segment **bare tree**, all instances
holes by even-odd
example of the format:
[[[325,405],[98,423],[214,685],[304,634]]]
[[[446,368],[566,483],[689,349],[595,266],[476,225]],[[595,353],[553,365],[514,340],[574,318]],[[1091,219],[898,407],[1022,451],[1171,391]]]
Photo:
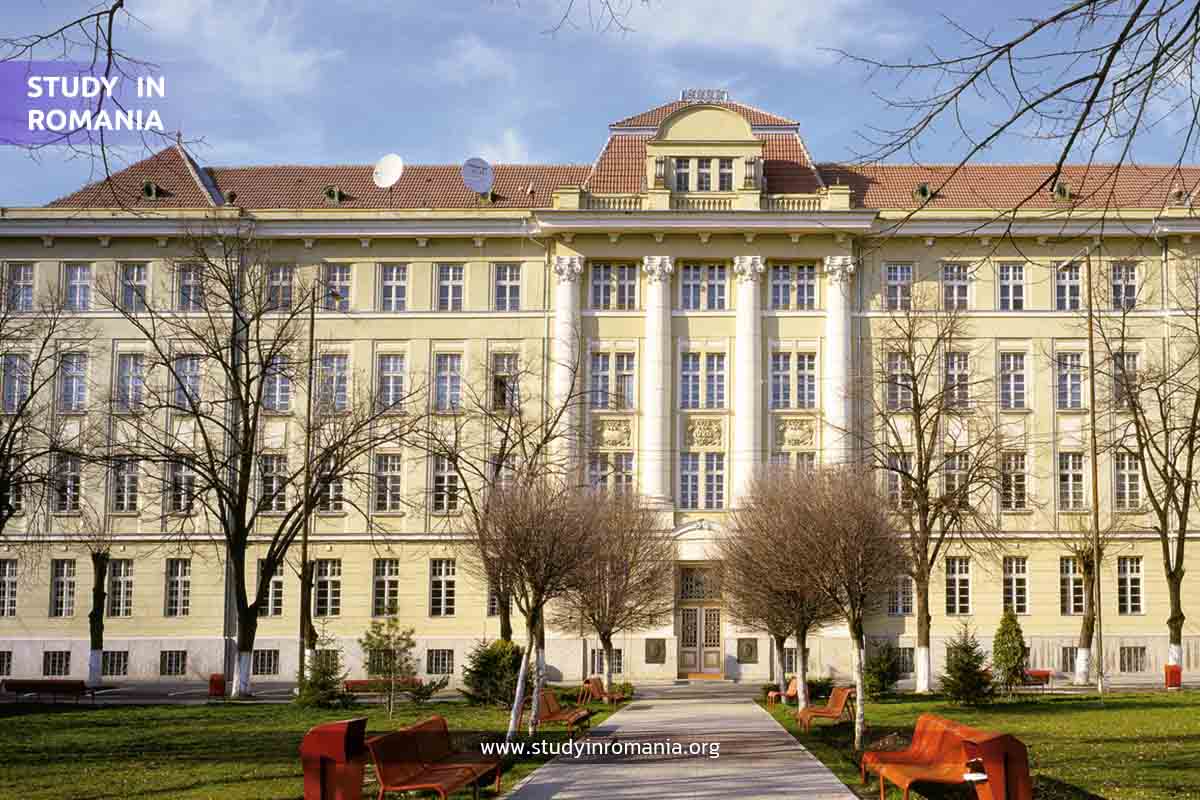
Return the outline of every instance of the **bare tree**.
[[[722,539],[722,591],[733,617],[742,625],[767,632],[774,642],[780,667],[779,689],[785,692],[784,647],[788,635],[796,638],[798,707],[805,708],[809,702],[807,680],[809,635],[839,617],[839,608],[811,583],[796,564],[794,555],[803,544],[803,531],[795,525],[792,509],[797,492],[805,490],[809,479],[804,469],[769,469],[755,477],[741,506],[733,514],[732,534]]]
[[[157,501],[162,533],[194,546],[216,544],[226,555],[237,617],[237,670],[233,696],[249,695],[251,662],[260,606],[268,600],[272,575],[317,510],[356,510],[369,520],[364,501],[370,494],[374,450],[407,442],[420,414],[405,413],[407,393],[377,398],[366,378],[350,370],[346,351],[321,351],[313,325],[314,305],[325,304],[334,290],[299,274],[297,268],[274,260],[268,243],[256,239],[251,226],[193,234],[184,239],[184,255],[168,260],[168,283],[151,288],[136,267],[120,266],[115,276],[97,282],[99,296],[119,312],[136,336],[135,347],[116,368],[117,386],[112,398],[115,459],[131,460]],[[315,412],[297,422],[295,397],[314,397]],[[262,547],[256,578],[246,561],[249,552]]]
[[[862,750],[865,725],[865,701],[864,666],[866,639],[865,624],[900,575],[904,573],[908,556],[891,524],[886,503],[878,488],[879,472],[856,467],[824,468],[798,473],[791,515],[804,543],[798,552],[821,553],[821,559],[797,559],[796,563],[806,580],[835,605],[848,627],[851,641],[851,658],[856,690],[855,749]]]
[[[670,620],[674,611],[673,579],[675,563],[675,541],[659,524],[660,513],[648,506],[642,498],[631,492],[597,490],[597,503],[591,505],[596,514],[584,522],[594,528],[590,541],[591,553],[551,615],[555,627],[567,628],[581,621],[597,635],[604,650],[606,688],[612,690],[613,639],[619,634],[656,627]]]
[[[866,372],[852,389],[868,421],[855,432],[866,462],[885,476],[888,492],[887,503],[904,534],[914,591],[917,637],[915,656],[916,690],[923,693],[931,690],[930,629],[930,575],[941,554],[952,541],[974,549],[994,539],[999,527],[997,497],[1005,489],[1002,461],[1006,443],[995,410],[995,380],[977,365],[991,361],[990,353],[973,340],[966,316],[936,293],[918,291],[887,298],[890,310],[876,325]],[[1016,400],[1001,396],[1001,407]]]
[[[1074,665],[1073,683],[1085,686],[1089,681],[1093,667],[1092,653],[1097,625],[1096,603],[1097,595],[1096,589],[1100,571],[1097,567],[1096,556],[1097,547],[1089,525],[1083,525],[1078,517],[1074,517],[1058,534],[1059,545],[1068,553],[1070,573],[1060,575],[1063,609],[1063,613],[1078,614],[1080,618],[1080,629]],[[1100,564],[1106,563],[1109,552],[1117,546],[1120,532],[1115,514],[1100,531],[1099,544]],[[1097,663],[1093,666],[1098,672],[1104,665]]]

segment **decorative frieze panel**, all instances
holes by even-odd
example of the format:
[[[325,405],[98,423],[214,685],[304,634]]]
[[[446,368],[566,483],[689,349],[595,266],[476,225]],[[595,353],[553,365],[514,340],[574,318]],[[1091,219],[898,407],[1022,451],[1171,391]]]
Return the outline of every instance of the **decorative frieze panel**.
[[[688,447],[695,448],[717,448],[722,446],[724,441],[723,425],[721,419],[705,418],[686,420],[685,440]]]
[[[815,444],[816,433],[814,420],[805,418],[786,418],[776,421],[775,438],[775,444],[777,448],[812,448]]]
[[[602,419],[595,421],[593,428],[593,438],[594,446],[601,448],[628,448],[632,446],[632,425],[629,419]]]

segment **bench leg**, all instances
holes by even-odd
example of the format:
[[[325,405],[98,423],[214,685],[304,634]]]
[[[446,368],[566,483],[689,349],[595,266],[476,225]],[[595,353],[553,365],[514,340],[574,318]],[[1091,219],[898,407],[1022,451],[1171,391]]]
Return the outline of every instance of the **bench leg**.
[[[495,776],[494,789],[497,794],[500,792],[501,779],[502,773],[502,769],[501,765],[496,766]]]

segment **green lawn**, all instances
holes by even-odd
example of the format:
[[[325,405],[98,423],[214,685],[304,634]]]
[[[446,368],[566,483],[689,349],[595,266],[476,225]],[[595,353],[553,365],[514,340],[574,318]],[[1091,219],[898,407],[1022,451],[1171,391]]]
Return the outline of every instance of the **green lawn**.
[[[894,749],[905,745],[918,715],[929,711],[978,728],[1011,733],[1028,745],[1037,800],[1081,800],[1099,797],[1108,800],[1180,800],[1200,797],[1200,692],[1166,693],[1110,694],[1102,703],[1094,696],[1027,696],[977,709],[959,708],[936,698],[915,701],[910,697],[867,703],[868,744],[892,736],[891,746],[882,749]],[[862,792],[857,761],[852,756],[852,728],[847,722],[834,726],[817,722],[811,735],[800,734],[794,722],[794,707],[786,711],[778,705],[771,712],[809,750],[863,797],[879,797],[876,779]],[[929,794],[913,793],[928,798],[973,797],[974,793],[938,793],[932,787]]]
[[[308,711],[288,705],[236,705],[174,706],[0,705],[0,798],[164,798],[206,798],[235,799],[300,798],[303,791],[298,747],[303,734],[314,724],[357,716],[369,716],[369,734],[381,733],[437,713],[447,717],[451,730],[504,732],[508,711],[456,703],[437,703],[420,709],[403,705],[390,721],[381,706],[365,706],[349,711]],[[501,790],[509,789],[542,762],[527,761],[506,768]],[[608,715],[600,704],[595,704],[596,721]],[[551,726],[546,738],[556,735],[563,726]]]

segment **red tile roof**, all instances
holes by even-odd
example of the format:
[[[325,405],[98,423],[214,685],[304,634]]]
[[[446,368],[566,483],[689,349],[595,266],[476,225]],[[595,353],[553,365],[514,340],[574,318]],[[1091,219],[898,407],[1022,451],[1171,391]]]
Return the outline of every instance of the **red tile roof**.
[[[842,184],[851,186],[853,203],[856,207],[906,210],[920,207],[913,190],[924,181],[937,194],[925,207],[932,210],[974,209],[1004,211],[1018,207],[1036,209],[1060,209],[1064,208],[1099,209],[1107,207],[1130,209],[1157,209],[1169,204],[1170,193],[1178,188],[1193,193],[1200,181],[1200,167],[1181,167],[1122,165],[1069,165],[1064,167],[1063,178],[1072,193],[1070,203],[1056,199],[1049,186],[1038,188],[1052,172],[1052,165],[970,164],[958,170],[949,165],[856,165],[818,164],[817,168],[827,185]]]
[[[763,174],[766,179],[767,189],[770,193],[815,193],[821,188],[822,182],[810,159],[804,144],[798,135],[794,133],[785,134],[757,134],[758,138],[764,140],[763,157]]]
[[[114,173],[108,179],[92,183],[68,195],[51,202],[49,207],[114,208],[132,207],[173,209],[212,207],[215,203],[194,163],[180,146],[172,146]],[[152,181],[159,189],[158,197],[154,199],[144,196],[143,188],[145,181]]]
[[[697,103],[686,101],[674,101],[612,123],[609,128],[656,127],[668,116],[675,111],[688,105],[697,105]],[[741,115],[753,126],[794,126],[798,124],[793,120],[764,111],[744,104],[733,102],[706,103],[705,105],[719,106],[733,111]]]

